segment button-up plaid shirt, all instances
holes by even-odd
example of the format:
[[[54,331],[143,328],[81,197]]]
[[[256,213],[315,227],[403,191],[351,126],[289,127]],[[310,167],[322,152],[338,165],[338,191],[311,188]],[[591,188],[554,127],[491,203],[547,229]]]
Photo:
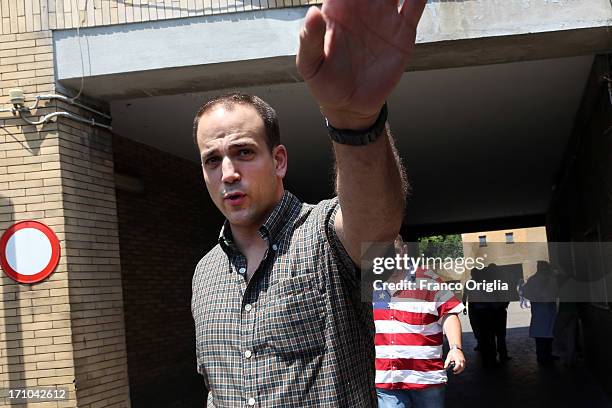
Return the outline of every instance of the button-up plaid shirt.
[[[323,201],[316,205],[303,204],[289,192],[285,192],[282,198],[259,231],[268,248],[263,260],[248,283],[245,278],[247,266],[246,257],[235,247],[227,221],[220,233],[219,242],[197,265],[193,279],[192,310],[196,331],[197,370],[203,375],[217,408],[230,407],[339,407],[356,408],[377,406],[374,385],[374,330],[371,305],[360,300],[358,271],[343,247],[334,229],[334,219],[339,207],[337,198]]]

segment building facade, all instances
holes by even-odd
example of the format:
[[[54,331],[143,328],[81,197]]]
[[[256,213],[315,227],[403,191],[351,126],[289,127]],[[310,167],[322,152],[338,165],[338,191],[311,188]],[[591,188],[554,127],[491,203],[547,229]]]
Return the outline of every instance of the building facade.
[[[526,280],[535,273],[538,261],[550,261],[545,227],[533,227],[529,228],[521,228],[493,231],[487,231],[462,234],[463,247],[465,257],[483,257],[488,265],[493,263],[499,266],[520,265],[522,279]]]

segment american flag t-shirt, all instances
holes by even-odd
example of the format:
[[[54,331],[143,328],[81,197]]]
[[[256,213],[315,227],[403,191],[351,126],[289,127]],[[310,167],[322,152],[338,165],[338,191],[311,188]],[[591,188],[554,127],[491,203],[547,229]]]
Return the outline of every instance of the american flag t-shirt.
[[[376,387],[386,389],[405,389],[409,390],[422,389],[443,384],[448,381],[444,366],[442,346],[443,342],[443,332],[442,323],[444,316],[460,312],[464,309],[463,305],[451,291],[418,290],[423,281],[427,283],[442,282],[440,278],[433,272],[419,268],[416,272],[415,290],[402,290],[391,293],[385,290],[374,291],[373,309],[376,331],[375,339],[376,357]]]

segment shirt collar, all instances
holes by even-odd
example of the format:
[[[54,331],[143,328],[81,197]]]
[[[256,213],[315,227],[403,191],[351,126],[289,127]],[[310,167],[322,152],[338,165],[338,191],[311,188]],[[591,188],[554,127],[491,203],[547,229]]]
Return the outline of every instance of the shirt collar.
[[[270,214],[258,231],[261,237],[270,243],[274,243],[278,240],[284,229],[299,211],[298,209],[301,203],[293,194],[285,190],[283,195]],[[219,244],[225,249],[237,250],[237,248],[233,239],[230,223],[226,219],[220,232],[218,240]]]

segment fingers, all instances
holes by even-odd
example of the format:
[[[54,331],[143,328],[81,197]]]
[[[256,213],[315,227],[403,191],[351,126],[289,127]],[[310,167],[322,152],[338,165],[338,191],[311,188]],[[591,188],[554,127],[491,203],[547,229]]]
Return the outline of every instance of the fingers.
[[[464,358],[460,358],[458,357],[454,359],[455,366],[453,370],[454,375],[455,374],[458,374],[465,370],[466,361]]]
[[[454,374],[458,374],[464,371],[465,369],[465,360],[457,362],[455,362],[455,366],[454,371],[453,369]]]
[[[326,23],[320,10],[315,5],[308,10],[299,38],[299,49],[297,54],[296,61],[298,71],[305,81],[315,76],[325,57],[324,50],[324,43],[326,28]]]
[[[416,29],[417,25],[421,18],[427,2],[427,0],[404,0],[403,4],[400,11],[400,15],[402,15],[413,29]]]
[[[455,355],[455,353],[451,353],[456,350],[452,350],[447,356],[446,360],[444,364],[444,369],[448,368],[451,362],[455,363],[454,364],[453,373],[458,374],[465,370],[466,361],[462,353],[458,355]]]
[[[450,355],[446,358],[444,365],[444,369],[447,369],[451,361],[452,361]]]

